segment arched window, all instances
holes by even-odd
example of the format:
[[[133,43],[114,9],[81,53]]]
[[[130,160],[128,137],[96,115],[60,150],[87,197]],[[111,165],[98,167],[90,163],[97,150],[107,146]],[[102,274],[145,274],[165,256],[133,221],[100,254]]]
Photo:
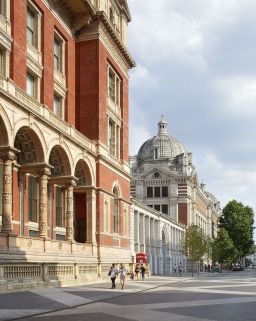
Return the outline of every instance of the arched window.
[[[112,219],[113,233],[119,233],[119,195],[117,187],[114,187],[113,192],[114,196],[113,203],[113,210]]]
[[[108,232],[109,230],[109,216],[108,203],[106,200],[104,203],[104,228],[105,232]]]

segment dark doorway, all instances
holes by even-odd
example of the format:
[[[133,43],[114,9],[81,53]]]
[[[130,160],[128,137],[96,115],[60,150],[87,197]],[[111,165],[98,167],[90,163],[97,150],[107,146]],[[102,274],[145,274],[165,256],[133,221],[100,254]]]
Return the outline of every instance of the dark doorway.
[[[76,242],[81,243],[85,243],[87,239],[87,232],[86,234],[87,227],[86,214],[87,216],[86,209],[86,194],[74,194],[74,238]]]

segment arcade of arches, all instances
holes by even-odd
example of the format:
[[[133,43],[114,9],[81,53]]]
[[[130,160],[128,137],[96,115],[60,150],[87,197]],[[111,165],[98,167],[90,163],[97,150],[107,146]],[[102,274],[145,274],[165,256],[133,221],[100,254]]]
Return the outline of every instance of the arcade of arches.
[[[14,147],[9,147],[8,134],[3,121],[0,117],[0,213],[2,213],[2,225],[1,232],[16,235],[35,237],[40,237],[49,239],[75,241],[79,243],[95,243],[95,218],[91,217],[95,214],[95,209],[91,208],[96,205],[91,200],[95,198],[95,189],[92,185],[92,179],[89,167],[83,159],[78,160],[75,167],[74,175],[72,175],[70,162],[66,150],[60,145],[54,145],[49,152],[49,158],[47,159],[40,139],[32,129],[26,126],[20,128],[17,132],[14,139]]]

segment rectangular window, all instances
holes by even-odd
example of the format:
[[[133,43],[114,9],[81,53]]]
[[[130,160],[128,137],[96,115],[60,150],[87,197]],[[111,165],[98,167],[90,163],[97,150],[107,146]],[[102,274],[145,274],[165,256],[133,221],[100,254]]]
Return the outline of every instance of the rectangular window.
[[[39,232],[34,230],[29,230],[29,236],[32,237],[38,238],[39,236]]]
[[[26,86],[27,87],[26,90],[27,94],[34,98],[35,98],[35,80],[33,76],[31,74],[27,73]]]
[[[65,235],[61,234],[56,234],[56,240],[63,241],[65,241],[66,237]]]
[[[162,189],[162,197],[168,197],[168,186],[163,186]]]
[[[147,198],[152,198],[153,196],[153,187],[147,187]]]
[[[33,12],[28,8],[27,11],[27,42],[34,46],[36,45],[35,40],[35,16]]]
[[[167,215],[168,215],[168,204],[163,204],[162,207],[162,213],[163,213]]]
[[[109,151],[111,155],[115,156],[115,126],[114,122],[110,119],[109,119],[108,136],[108,143]]]
[[[154,159],[158,159],[158,149],[156,149],[158,148],[154,149]]]
[[[3,164],[0,164],[0,217],[2,214],[2,204],[3,188]]]
[[[121,88],[121,81],[114,70],[110,67],[108,69],[108,95],[112,102],[114,102],[116,105],[120,106]]]
[[[56,187],[56,226],[59,227],[63,227],[64,223],[63,216],[63,192],[61,188],[62,187],[58,187],[60,186]]]
[[[62,118],[62,109],[61,98],[58,96],[54,95],[54,114],[61,118]]]
[[[115,98],[115,75],[113,71],[112,70],[111,68],[109,71],[109,95],[110,97],[114,102]]]
[[[120,157],[120,127],[110,118],[109,117],[108,124],[108,149],[110,154],[115,157],[119,159]]]
[[[54,41],[54,68],[59,71],[61,71],[61,44],[59,39],[55,38]]]
[[[154,205],[154,209],[158,211],[160,211],[160,205]]]
[[[29,176],[28,201],[28,217],[29,221],[33,222],[37,222],[38,221],[37,212],[38,203],[37,196],[37,181],[36,177],[32,176]]]
[[[154,190],[155,195],[153,196],[158,197],[160,197],[160,187],[158,186],[159,187],[155,187]]]

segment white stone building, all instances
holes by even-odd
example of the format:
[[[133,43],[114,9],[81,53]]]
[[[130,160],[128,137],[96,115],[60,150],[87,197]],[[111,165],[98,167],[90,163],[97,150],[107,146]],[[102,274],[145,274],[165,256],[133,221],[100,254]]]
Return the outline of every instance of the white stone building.
[[[202,228],[206,234],[213,238],[217,236],[217,224],[220,213],[220,204],[214,195],[206,191],[204,184],[199,184],[195,167],[192,162],[192,155],[180,141],[167,133],[167,123],[163,118],[158,124],[158,134],[145,142],[141,147],[136,157],[130,157],[130,162],[132,178],[131,187],[131,196],[138,201],[134,202],[134,208],[135,252],[140,252],[145,251],[148,255],[152,268],[155,273],[166,274],[172,270],[173,265],[184,264],[185,260],[180,246],[186,227],[192,224],[196,224]],[[156,230],[153,226],[158,225]]]

